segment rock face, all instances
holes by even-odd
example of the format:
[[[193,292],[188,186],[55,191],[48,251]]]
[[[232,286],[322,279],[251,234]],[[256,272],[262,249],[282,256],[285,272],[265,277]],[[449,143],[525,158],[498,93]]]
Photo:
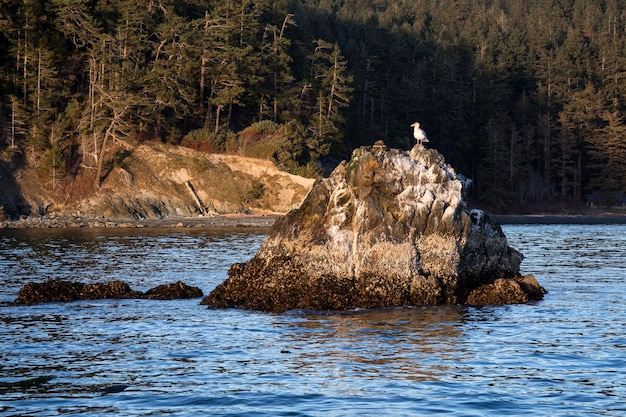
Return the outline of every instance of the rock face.
[[[131,289],[129,285],[122,281],[114,281],[103,283],[95,283],[89,284],[60,280],[50,280],[40,283],[29,283],[22,286],[14,303],[20,305],[31,305],[36,303],[53,302],[65,302],[81,300],[112,299],[152,299],[165,300],[200,297],[204,294],[199,288],[190,286],[179,281],[175,283],[161,285],[149,290],[145,293]]]
[[[437,151],[417,145],[411,151],[389,150],[382,144],[355,149],[349,162],[342,162],[328,178],[317,182],[300,207],[277,221],[256,256],[247,263],[235,264],[229,269],[229,277],[201,302],[214,308],[232,307],[279,312],[295,309],[316,310],[336,310],[414,305],[455,304],[462,303],[481,304],[523,302],[542,298],[544,291],[531,276],[522,280],[519,270],[523,255],[509,247],[501,228],[480,210],[467,210],[463,192],[471,183],[456,173]],[[500,278],[507,285],[498,285]]]

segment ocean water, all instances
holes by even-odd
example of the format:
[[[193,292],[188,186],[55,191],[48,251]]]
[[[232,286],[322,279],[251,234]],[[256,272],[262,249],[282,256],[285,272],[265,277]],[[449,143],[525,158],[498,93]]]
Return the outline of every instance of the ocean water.
[[[16,306],[10,305],[22,283],[58,278],[89,282],[123,279],[139,291],[177,280],[201,287],[206,294],[226,278],[230,264],[251,259],[264,239],[263,231],[181,229],[0,230],[0,416],[120,415],[129,416],[423,416],[443,414],[455,416],[526,415],[567,416],[626,416],[626,225],[504,225],[510,244],[527,256],[522,265],[523,273],[533,273],[548,292],[544,300],[533,304],[475,308],[452,306],[366,310],[337,313],[294,312],[271,314],[238,310],[207,310],[198,300],[108,300]]]

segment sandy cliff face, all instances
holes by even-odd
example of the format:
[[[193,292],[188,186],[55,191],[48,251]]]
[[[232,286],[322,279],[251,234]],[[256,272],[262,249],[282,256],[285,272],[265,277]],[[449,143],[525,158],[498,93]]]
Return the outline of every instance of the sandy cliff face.
[[[271,161],[227,155],[208,154],[184,148],[157,144],[143,144],[130,149],[126,149],[107,172],[100,190],[85,191],[79,182],[66,180],[64,184],[53,189],[48,178],[41,178],[31,170],[21,170],[9,179],[10,171],[2,170],[3,191],[0,203],[4,208],[7,217],[47,214],[76,215],[124,219],[155,218],[237,213],[284,213],[299,205],[315,180],[291,175],[278,169]]]
[[[284,213],[299,205],[314,181],[294,176],[281,171],[270,161],[226,155],[206,154],[183,148],[164,148],[143,145],[139,147],[109,174],[97,196],[81,202],[79,209],[85,212],[103,212],[106,217],[122,217],[129,215],[142,218],[151,217],[190,216],[202,214],[251,213],[275,212]]]

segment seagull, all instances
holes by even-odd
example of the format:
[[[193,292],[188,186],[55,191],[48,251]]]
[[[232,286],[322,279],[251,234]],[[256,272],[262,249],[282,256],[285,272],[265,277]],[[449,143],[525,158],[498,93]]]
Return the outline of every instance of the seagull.
[[[430,142],[429,141],[426,135],[425,131],[420,128],[420,123],[416,122],[411,125],[411,127],[415,127],[413,133],[414,137],[417,141],[417,143],[421,145],[424,143]]]

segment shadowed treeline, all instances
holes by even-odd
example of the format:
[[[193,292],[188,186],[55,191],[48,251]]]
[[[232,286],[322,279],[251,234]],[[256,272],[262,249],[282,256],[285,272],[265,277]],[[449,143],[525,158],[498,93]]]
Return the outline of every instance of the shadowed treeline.
[[[0,220],[6,219],[9,220],[16,220],[22,215],[28,215],[31,213],[31,209],[29,205],[25,200],[23,196],[19,185],[13,175],[10,164],[0,159]]]
[[[458,170],[474,180],[473,199],[494,210],[505,211],[512,207],[519,211],[547,200],[580,201],[585,193],[623,192],[626,187],[626,129],[622,115],[624,110],[626,30],[625,5],[622,0],[510,1],[441,0],[370,2],[363,0],[338,1],[260,0],[159,2],[118,0],[109,2],[57,1],[14,2],[2,8],[0,31],[0,98],[3,147],[37,150],[37,165],[53,179],[88,174],[98,188],[110,160],[115,160],[114,145],[141,140],[158,140],[216,152],[229,152],[269,158],[291,172],[314,174],[320,171],[318,164],[333,165],[358,146],[382,139],[390,146],[408,148],[411,140],[409,125],[418,120],[435,146]]]

